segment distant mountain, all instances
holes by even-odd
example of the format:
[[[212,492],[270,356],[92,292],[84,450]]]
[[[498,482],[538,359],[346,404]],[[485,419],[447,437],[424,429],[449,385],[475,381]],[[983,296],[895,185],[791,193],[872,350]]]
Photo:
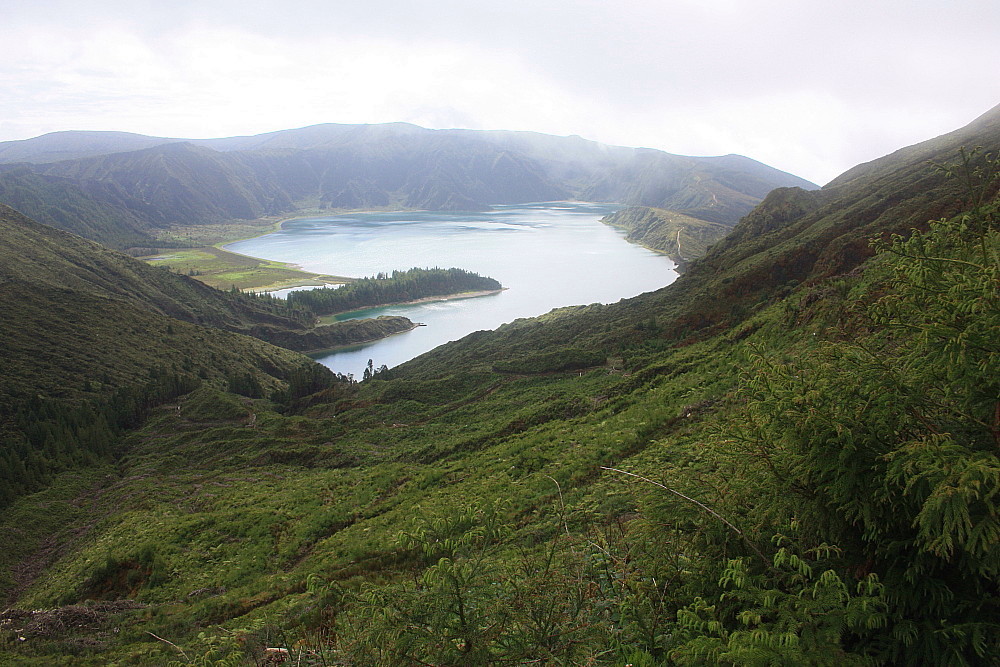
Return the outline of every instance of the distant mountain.
[[[173,141],[166,139],[124,132],[104,131],[60,131],[25,140],[0,142],[0,163],[16,163],[21,162],[42,164],[85,157],[138,150]]]
[[[454,130],[430,130],[403,123],[377,125],[320,125],[253,136],[203,140],[179,140],[113,132],[60,132],[22,141],[0,143],[0,163],[20,165],[0,171],[0,199],[25,213],[65,229],[120,246],[165,227],[288,213],[305,204],[333,209],[396,208],[435,210],[481,210],[491,205],[575,199],[660,207],[706,221],[733,224],[776,186],[816,187],[807,181],[738,155],[708,158],[678,156],[654,150],[607,146],[575,137],[559,137],[527,132]],[[49,210],[70,205],[84,196],[95,211],[72,223]],[[30,189],[47,189],[46,198],[26,195],[24,182],[34,176]]]
[[[157,228],[199,221],[213,221],[231,218],[251,219],[291,209],[292,204],[284,189],[276,183],[277,179],[243,156],[221,154],[210,149],[183,142],[135,151],[54,163],[35,170],[46,175],[71,179],[96,199],[107,199],[106,189],[120,197],[121,203],[151,227]]]

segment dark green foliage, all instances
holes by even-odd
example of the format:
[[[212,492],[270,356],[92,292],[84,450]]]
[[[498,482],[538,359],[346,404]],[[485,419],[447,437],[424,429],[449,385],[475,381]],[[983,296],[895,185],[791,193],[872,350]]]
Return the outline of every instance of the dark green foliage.
[[[538,354],[521,356],[506,360],[497,361],[493,365],[493,370],[502,373],[515,373],[530,374],[566,371],[589,368],[604,365],[608,357],[600,352],[568,348],[566,349]]]
[[[333,373],[319,364],[303,364],[287,377],[288,388],[287,395],[278,395],[279,402],[290,402],[330,388],[339,383],[350,382],[348,378]]]
[[[675,663],[683,665],[719,664],[732,665],[761,665],[786,664],[819,666],[860,665],[871,664],[867,656],[851,650],[843,641],[847,633],[865,637],[886,626],[887,618],[883,587],[872,573],[851,586],[830,566],[835,550],[823,544],[806,554],[798,555],[785,539],[778,538],[779,547],[774,555],[770,572],[760,573],[759,566],[742,559],[729,560],[718,582],[724,592],[714,605],[699,597],[687,607],[677,610],[678,646],[669,654]]]
[[[80,189],[72,180],[35,173],[25,166],[0,169],[0,201],[38,221],[118,249],[155,245],[154,240],[141,220],[112,200],[92,196]]]
[[[0,358],[5,372],[0,378],[0,503],[5,505],[20,495],[41,489],[60,471],[110,460],[121,433],[142,423],[154,407],[190,391],[201,381],[232,384],[232,388],[254,399],[273,393],[287,401],[303,397],[310,387],[325,388],[338,380],[332,373],[298,355],[219,328],[314,344],[354,342],[344,331],[312,330],[311,316],[272,298],[218,291],[29,220],[9,209],[0,210],[0,223],[5,241],[0,253],[0,299],[5,317],[0,318]],[[314,338],[304,342],[305,332]]]
[[[192,376],[171,374],[157,369],[149,381],[140,385],[121,387],[105,400],[91,400],[79,405],[37,396],[5,406],[5,414],[0,414],[0,507],[6,506],[16,498],[47,486],[55,475],[63,471],[113,460],[118,448],[122,433],[140,424],[154,407],[193,390],[200,382]]]
[[[113,600],[134,597],[141,588],[153,588],[164,583],[168,578],[166,563],[160,552],[162,546],[146,543],[127,556],[121,558],[107,554],[104,560],[81,585],[80,590],[74,594],[73,598],[85,600]]]
[[[255,329],[252,334],[271,343],[290,349],[304,351],[322,350],[374,341],[392,335],[412,330],[416,326],[410,319],[400,316],[381,315],[375,318],[355,319],[323,325],[318,325],[308,329],[296,330],[277,328]]]
[[[437,268],[429,269],[414,268],[404,271],[394,271],[390,274],[379,274],[374,277],[355,280],[338,288],[322,288],[293,292],[288,295],[289,305],[306,309],[319,316],[360,309],[380,305],[406,302],[428,297],[501,289],[501,284],[494,279],[456,268],[444,269]]]
[[[819,548],[828,541],[844,549],[832,562],[847,591],[849,578],[879,577],[885,614],[877,624],[851,629],[853,650],[893,664],[984,664],[1000,660],[1000,600],[995,593],[1000,582],[1000,460],[997,456],[1000,352],[1000,234],[994,209],[986,206],[952,220],[932,223],[929,231],[879,244],[885,254],[868,289],[882,292],[860,323],[874,332],[848,342],[832,343],[808,356],[784,363],[758,357],[746,380],[748,427],[735,433],[744,451],[767,465],[761,469],[777,503],[757,511],[799,518],[803,539]],[[738,654],[712,653],[718,659]],[[711,644],[719,652],[727,642]],[[726,650],[734,650],[732,634]]]

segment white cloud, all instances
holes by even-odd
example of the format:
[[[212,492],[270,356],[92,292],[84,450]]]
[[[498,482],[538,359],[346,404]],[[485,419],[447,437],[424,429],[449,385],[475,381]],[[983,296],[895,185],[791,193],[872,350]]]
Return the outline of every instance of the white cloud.
[[[608,143],[649,146],[683,154],[741,153],[817,181],[826,181],[854,164],[960,126],[997,102],[995,71],[1000,45],[993,32],[1000,21],[1000,4],[987,0],[958,0],[947,5],[920,0],[853,0],[819,4],[788,0],[675,0],[572,1],[518,0],[496,3],[439,0],[432,4],[406,0],[255,2],[229,0],[165,3],[101,0],[84,3],[55,0],[45,3],[15,2],[7,11],[5,38],[0,44],[0,140],[24,138],[59,129],[114,129],[169,136],[202,137],[255,133],[324,122],[412,122],[428,126],[532,130],[557,134],[576,134]]]

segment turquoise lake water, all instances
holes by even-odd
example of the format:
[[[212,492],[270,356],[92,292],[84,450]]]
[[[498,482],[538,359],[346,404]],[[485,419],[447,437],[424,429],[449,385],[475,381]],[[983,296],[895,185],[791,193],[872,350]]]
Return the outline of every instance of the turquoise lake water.
[[[353,315],[370,317],[382,314],[401,315],[427,325],[371,344],[311,355],[330,369],[360,377],[370,358],[376,366],[395,366],[435,347],[478,330],[491,329],[518,318],[541,315],[554,308],[571,305],[613,302],[667,285],[677,278],[672,260],[624,240],[624,233],[599,222],[600,218],[620,208],[614,205],[573,202],[551,202],[536,204],[496,207],[486,212],[407,212],[350,214],[288,221],[278,232],[225,246],[230,250],[247,255],[297,264],[309,272],[360,277],[416,267],[457,267],[498,279],[507,290],[492,296],[373,309]]]

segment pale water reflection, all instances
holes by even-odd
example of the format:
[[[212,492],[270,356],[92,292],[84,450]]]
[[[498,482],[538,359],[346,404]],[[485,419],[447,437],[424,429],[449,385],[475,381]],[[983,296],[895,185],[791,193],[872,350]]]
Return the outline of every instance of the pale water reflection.
[[[336,371],[360,377],[368,359],[392,367],[444,343],[481,329],[491,329],[518,318],[541,315],[556,307],[599,302],[610,303],[664,286],[677,278],[673,262],[666,257],[625,241],[622,233],[598,221],[619,207],[612,205],[572,202],[554,202],[538,204],[496,207],[486,212],[406,212],[353,214],[289,221],[276,233],[226,246],[231,250],[247,255],[298,264],[307,271],[356,277],[414,267],[457,267],[498,279],[508,290],[484,297],[381,308],[358,313],[353,316],[402,315],[427,325],[371,344],[313,355],[317,360]]]

